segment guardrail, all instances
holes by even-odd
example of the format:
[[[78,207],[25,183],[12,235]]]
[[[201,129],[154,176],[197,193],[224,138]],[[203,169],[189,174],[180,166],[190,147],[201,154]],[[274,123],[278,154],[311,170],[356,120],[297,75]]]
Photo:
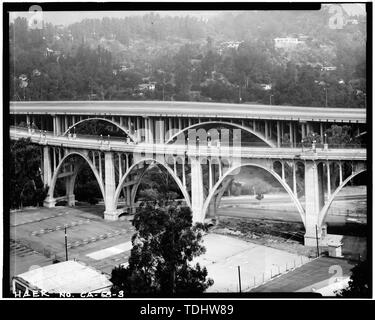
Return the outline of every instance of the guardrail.
[[[53,145],[75,148],[81,148],[99,150],[107,150],[121,152],[133,152],[149,154],[180,155],[185,154],[191,156],[249,157],[256,158],[262,158],[305,159],[333,159],[366,160],[366,149],[324,149],[315,148],[311,149],[287,148],[278,148],[246,146],[217,146],[197,144],[178,144],[128,143],[117,139],[104,141],[104,140],[94,138],[90,136],[86,138],[53,135],[53,133],[32,131],[22,128],[11,127],[10,134],[14,138],[26,138],[30,137],[34,143]]]
[[[121,137],[117,136],[103,135],[94,135],[78,133],[70,133],[63,135],[56,135],[49,131],[35,129],[15,126],[10,126],[10,129],[14,129],[26,132],[28,132],[33,135],[38,135],[42,137],[48,134],[53,136],[75,140],[76,139],[91,139],[99,142],[103,144],[109,144],[112,142],[122,142],[126,144],[136,144],[147,143],[144,141],[133,141],[126,136]],[[332,143],[306,143],[308,142],[300,143],[294,143],[292,147],[289,142],[287,143],[283,143],[277,148],[294,149],[300,149],[303,151],[307,151],[317,149],[363,149],[367,148],[367,144],[353,143],[342,143],[338,144]],[[223,146],[236,147],[268,147],[266,143],[262,141],[249,141],[239,140],[237,144],[233,144],[233,140],[229,139],[228,144]],[[199,141],[198,136],[196,144],[202,147],[215,148],[220,148],[224,145],[215,140]],[[183,144],[178,140],[175,142],[170,143],[167,145],[187,145],[192,146],[195,144],[187,141]],[[160,142],[156,139],[150,144],[160,144]],[[276,141],[270,140],[271,141],[276,144]]]

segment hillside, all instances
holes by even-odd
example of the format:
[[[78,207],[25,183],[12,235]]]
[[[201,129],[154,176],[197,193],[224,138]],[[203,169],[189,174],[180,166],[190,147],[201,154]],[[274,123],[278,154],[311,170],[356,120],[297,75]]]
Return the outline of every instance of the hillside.
[[[68,25],[55,25],[48,23],[40,30],[29,30],[26,18],[17,18],[10,26],[10,70],[11,98],[19,100],[129,100],[133,99],[180,100],[234,102],[252,102],[309,106],[350,107],[366,107],[366,16],[345,17],[342,29],[333,29],[329,23],[331,15],[328,6],[319,11],[274,11],[228,12],[209,17],[185,16],[162,16],[156,13],[148,13],[120,18],[87,19]]]

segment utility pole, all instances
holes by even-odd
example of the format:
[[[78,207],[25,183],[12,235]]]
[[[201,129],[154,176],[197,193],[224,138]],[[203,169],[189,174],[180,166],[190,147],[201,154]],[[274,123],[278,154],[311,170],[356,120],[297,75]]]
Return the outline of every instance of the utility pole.
[[[241,279],[240,270],[240,266],[238,266],[238,271],[239,285],[239,292],[241,293],[242,292],[241,285]]]
[[[317,257],[321,256],[320,255],[319,252],[319,248],[318,233],[318,227],[316,224],[316,236],[317,250]]]
[[[67,239],[67,229],[66,227],[64,228],[65,232],[65,249],[66,257],[66,261],[68,261],[68,254]]]

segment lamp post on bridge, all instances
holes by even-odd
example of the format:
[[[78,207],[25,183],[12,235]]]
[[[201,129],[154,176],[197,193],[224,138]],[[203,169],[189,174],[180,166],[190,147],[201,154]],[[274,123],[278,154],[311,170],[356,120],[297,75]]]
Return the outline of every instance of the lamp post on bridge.
[[[315,152],[316,150],[316,144],[315,133],[312,133],[313,140],[312,141],[312,151]]]
[[[327,135],[325,132],[324,137],[324,150],[327,150],[328,148]]]

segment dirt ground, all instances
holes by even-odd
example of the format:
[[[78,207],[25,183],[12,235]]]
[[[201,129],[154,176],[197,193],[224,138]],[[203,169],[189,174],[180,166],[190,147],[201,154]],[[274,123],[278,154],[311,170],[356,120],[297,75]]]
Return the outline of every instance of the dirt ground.
[[[229,236],[261,245],[270,247],[288,252],[313,258],[317,255],[316,247],[304,247],[303,242],[305,233],[303,224],[298,222],[285,222],[263,219],[256,219],[232,217],[222,217],[218,217],[217,224],[211,230],[212,233],[220,234]],[[342,226],[328,227],[329,234],[343,234],[343,254],[349,259],[357,259],[358,255],[365,256],[367,255],[366,225],[363,225],[346,223]],[[320,244],[319,248],[320,254],[328,254],[328,246]]]
[[[304,228],[302,223],[282,222],[267,220],[225,217],[219,217],[217,225],[210,230],[214,233],[222,234],[238,238],[246,241],[250,241],[257,244],[274,248],[295,254],[311,257],[316,257],[316,248],[308,248],[303,245]]]

